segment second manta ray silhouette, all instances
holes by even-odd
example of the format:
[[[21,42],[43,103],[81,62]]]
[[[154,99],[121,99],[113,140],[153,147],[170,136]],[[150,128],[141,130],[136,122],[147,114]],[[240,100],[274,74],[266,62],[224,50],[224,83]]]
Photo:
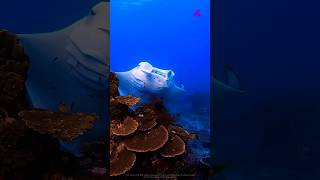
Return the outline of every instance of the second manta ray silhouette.
[[[102,2],[93,7],[88,15],[66,28],[55,32],[34,34],[18,34],[19,39],[21,40],[29,57],[30,65],[26,84],[29,103],[35,108],[53,110],[57,110],[59,104],[64,103],[70,106],[72,111],[76,112],[93,113],[97,114],[99,118],[94,124],[94,127],[88,132],[71,141],[60,140],[61,147],[77,156],[81,156],[80,148],[83,143],[105,138],[108,121],[108,93],[109,55],[109,40],[110,36],[109,23],[109,16],[110,6],[108,2]],[[184,87],[174,82],[173,78],[174,74],[172,70],[164,70],[152,67],[150,63],[142,62],[139,66],[130,71],[117,73],[120,80],[119,90],[122,95],[127,95],[129,94],[140,97],[147,101],[154,97],[161,97],[165,99],[173,99],[178,95],[184,92]],[[237,90],[217,81],[213,81],[215,87],[217,85],[219,90],[216,96],[220,96],[219,93],[230,92],[235,92]]]
[[[211,83],[213,86],[213,94],[214,102],[219,106],[227,102],[227,99],[234,96],[244,93],[244,90],[242,89],[240,81],[238,76],[237,75],[230,66],[226,65],[223,67],[226,69],[224,69],[226,76],[226,83],[223,82],[218,80],[211,76]]]

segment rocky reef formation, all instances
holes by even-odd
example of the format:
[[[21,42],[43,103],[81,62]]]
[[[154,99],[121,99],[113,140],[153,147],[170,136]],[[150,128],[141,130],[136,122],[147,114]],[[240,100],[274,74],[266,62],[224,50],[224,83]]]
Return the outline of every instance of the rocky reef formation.
[[[24,102],[25,88],[24,84],[26,77],[28,66],[28,60],[27,56],[23,53],[23,48],[20,42],[17,40],[15,35],[5,30],[0,30],[0,96],[0,105],[8,107],[7,111],[11,114],[23,109],[26,105]]]
[[[5,30],[0,30],[0,179],[65,179],[69,178],[76,179],[95,179],[103,177],[107,177],[105,165],[107,161],[105,155],[107,150],[105,141],[101,142],[93,142],[84,147],[83,152],[84,156],[80,158],[75,158],[72,154],[61,152],[59,143],[57,138],[68,140],[73,139],[84,133],[92,127],[92,123],[97,119],[94,115],[71,112],[66,106],[62,105],[59,108],[59,112],[53,112],[45,110],[31,109],[26,100],[26,91],[25,82],[27,78],[28,64],[28,57],[24,52],[23,47],[16,35]]]

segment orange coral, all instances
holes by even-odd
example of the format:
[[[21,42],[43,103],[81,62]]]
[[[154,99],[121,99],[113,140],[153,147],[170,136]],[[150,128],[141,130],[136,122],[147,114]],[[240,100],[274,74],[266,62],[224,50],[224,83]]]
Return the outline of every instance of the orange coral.
[[[176,135],[170,138],[170,139],[166,145],[160,150],[160,154],[164,157],[175,157],[175,156],[183,154],[185,151],[185,145],[184,141],[178,136]]]
[[[138,134],[131,137],[125,138],[124,143],[127,149],[132,151],[139,152],[143,152],[154,151],[159,149],[164,146],[164,145],[168,140],[168,133],[167,129],[163,126],[159,126],[149,131]]]
[[[134,152],[130,151],[129,151],[125,148],[123,144],[119,144],[119,145],[109,151],[114,151],[115,152],[111,152],[110,163],[110,176],[115,176],[123,174],[132,168],[136,160],[136,156]]]
[[[141,99],[142,98],[137,98],[130,95],[128,96],[118,96],[115,98],[119,103],[129,106],[135,106]]]
[[[135,132],[137,129],[139,125],[138,122],[131,117],[126,117],[124,121],[122,122],[121,122],[114,120],[111,121],[110,129],[113,134],[120,136],[126,136]]]

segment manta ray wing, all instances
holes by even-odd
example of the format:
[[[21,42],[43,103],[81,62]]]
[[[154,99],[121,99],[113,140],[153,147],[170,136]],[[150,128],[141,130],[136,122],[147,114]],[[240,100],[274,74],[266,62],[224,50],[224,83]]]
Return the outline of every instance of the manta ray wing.
[[[94,126],[91,130],[72,141],[60,141],[63,148],[77,156],[81,155],[80,150],[81,144],[106,137],[105,136],[105,128],[107,125],[107,91],[108,85],[107,76],[108,72],[109,42],[107,39],[110,35],[106,32],[101,30],[101,28],[107,29],[106,19],[109,13],[104,11],[108,10],[109,3],[103,2],[95,6],[93,9],[95,13],[90,14],[66,28],[55,32],[32,34],[19,34],[18,37],[21,41],[30,60],[30,65],[28,73],[27,86],[28,99],[33,107],[56,111],[61,102],[73,107],[72,111],[79,112],[96,114],[99,118],[94,124]],[[93,82],[91,84],[83,83],[87,81]],[[74,76],[78,74],[81,76]],[[100,84],[96,83],[102,81]]]

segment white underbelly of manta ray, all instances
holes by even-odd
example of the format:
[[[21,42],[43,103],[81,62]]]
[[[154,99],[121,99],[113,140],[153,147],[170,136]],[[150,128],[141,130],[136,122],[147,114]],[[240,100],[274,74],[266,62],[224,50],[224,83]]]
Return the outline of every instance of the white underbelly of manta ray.
[[[177,84],[174,80],[174,72],[171,70],[165,70],[153,67],[152,65],[147,62],[141,62],[138,66],[126,72],[116,72],[117,76],[119,80],[119,94],[125,96],[129,95],[133,95],[141,98],[142,102],[146,102],[150,101],[154,99],[161,99],[167,101],[170,99],[175,99],[177,95],[181,94],[185,91],[183,85]]]

